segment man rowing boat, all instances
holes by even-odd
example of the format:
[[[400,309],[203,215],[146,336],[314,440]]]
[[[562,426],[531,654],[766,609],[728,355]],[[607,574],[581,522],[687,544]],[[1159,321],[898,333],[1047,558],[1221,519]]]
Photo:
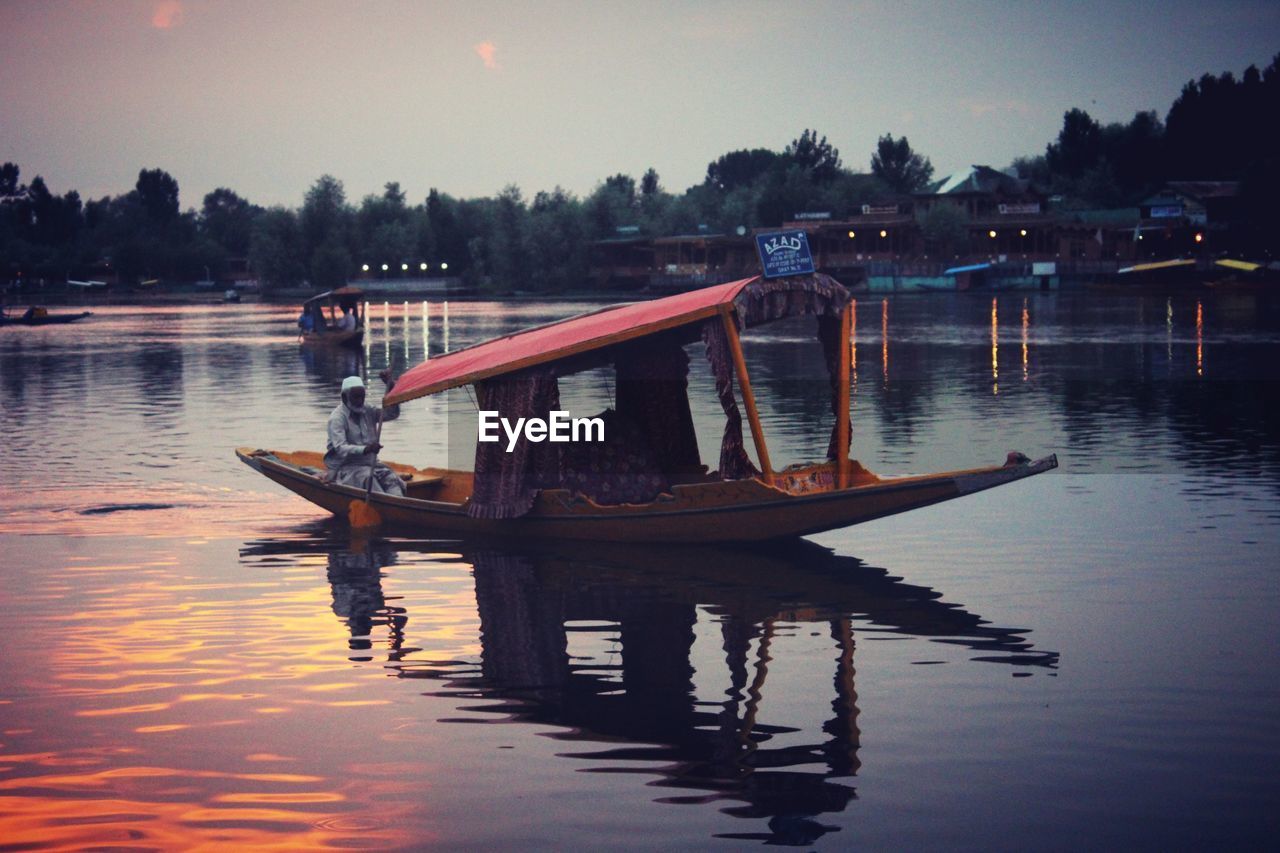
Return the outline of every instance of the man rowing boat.
[[[366,388],[360,376],[350,376],[343,380],[340,403],[329,416],[327,428],[328,439],[324,460],[329,482],[365,489],[369,487],[371,469],[373,478],[372,489],[376,492],[401,496],[405,494],[403,483],[392,469],[376,461],[376,456],[382,446],[379,442],[380,423],[398,418],[400,411],[398,404],[384,408],[365,405]],[[393,385],[389,369],[381,372],[378,376],[387,387]]]

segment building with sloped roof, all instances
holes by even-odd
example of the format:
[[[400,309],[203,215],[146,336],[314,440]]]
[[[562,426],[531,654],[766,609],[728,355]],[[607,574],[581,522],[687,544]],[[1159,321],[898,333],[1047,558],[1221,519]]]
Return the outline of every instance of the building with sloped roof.
[[[1028,181],[984,165],[973,165],[943,178],[915,194],[915,215],[918,221],[924,221],[932,211],[943,207],[955,209],[965,216],[970,252],[1026,256],[1054,253],[1057,248],[1053,217],[1047,210],[1047,196]]]
[[[1016,205],[1024,207],[1035,206],[1038,212],[1045,198],[1030,182],[983,165],[972,165],[931,184],[922,191],[915,194],[918,206],[922,206],[927,210],[931,205],[944,203],[963,206],[972,217],[989,215],[1001,206]]]
[[[1159,193],[1141,202],[1143,218],[1147,220],[1164,219],[1184,219],[1192,225],[1225,225],[1239,218],[1241,213],[1239,183],[1235,181],[1173,181],[1166,183]]]

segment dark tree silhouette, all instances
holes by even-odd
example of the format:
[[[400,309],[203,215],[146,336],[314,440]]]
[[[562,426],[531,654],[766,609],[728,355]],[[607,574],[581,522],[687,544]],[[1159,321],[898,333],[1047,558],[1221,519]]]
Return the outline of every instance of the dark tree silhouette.
[[[1206,74],[1197,81],[1188,82],[1169,110],[1165,123],[1169,170],[1172,176],[1184,179],[1238,179],[1250,171],[1252,164],[1274,155],[1276,140],[1274,128],[1275,116],[1280,114],[1280,53],[1263,72],[1251,65],[1238,81],[1230,71],[1218,76]]]
[[[25,192],[25,188],[19,183],[20,169],[15,163],[7,162],[0,166],[0,200],[11,198]]]
[[[651,167],[645,173],[642,178],[640,191],[643,196],[652,196],[659,192],[661,188],[658,174],[655,169]]]
[[[886,134],[878,140],[877,149],[871,159],[871,171],[896,192],[903,193],[918,191],[928,184],[933,174],[933,168],[929,160],[912,150],[905,135],[896,141],[891,134]]]
[[[459,202],[433,188],[429,192],[425,205],[426,228],[430,236],[424,253],[431,261],[447,263],[451,271],[462,272],[469,266],[468,235],[460,223],[457,211]]]
[[[1047,146],[1046,159],[1052,173],[1078,179],[1087,170],[1097,165],[1102,153],[1102,128],[1084,111],[1074,107],[1064,115],[1063,127],[1056,141]]]
[[[204,196],[200,219],[200,226],[203,233],[233,256],[245,257],[248,251],[254,218],[261,210],[228,188],[218,188]]]
[[[62,197],[54,196],[48,189],[42,177],[37,176],[28,188],[26,205],[28,234],[32,242],[47,246],[68,246],[75,240],[82,222],[82,204],[78,193],[72,190]]]
[[[177,181],[165,171],[158,169],[142,170],[139,174],[135,188],[140,205],[148,218],[157,223],[166,224],[177,220],[179,213],[179,186]]]
[[[297,215],[293,211],[278,207],[266,210],[256,218],[253,228],[250,249],[250,260],[265,289],[297,286],[306,275],[302,235]]]
[[[708,165],[704,185],[726,192],[754,183],[780,159],[779,153],[768,149],[758,148],[749,150],[744,149],[725,154]]]
[[[1146,195],[1156,190],[1165,177],[1166,169],[1164,154],[1164,127],[1154,111],[1138,112],[1128,125],[1112,124],[1103,128],[1103,155],[1110,165],[1117,187],[1121,194],[1133,197]]]
[[[819,140],[816,130],[805,129],[798,139],[792,141],[783,152],[783,156],[789,159],[806,171],[818,183],[829,181],[838,175],[841,167],[839,151],[828,143],[825,135]]]
[[[606,179],[604,183],[605,189],[614,193],[629,207],[634,207],[637,202],[636,182],[631,176],[619,173]]]
[[[318,178],[306,194],[301,212],[301,227],[308,247],[313,248],[327,241],[344,239],[351,215],[346,199],[343,183],[327,173]]]

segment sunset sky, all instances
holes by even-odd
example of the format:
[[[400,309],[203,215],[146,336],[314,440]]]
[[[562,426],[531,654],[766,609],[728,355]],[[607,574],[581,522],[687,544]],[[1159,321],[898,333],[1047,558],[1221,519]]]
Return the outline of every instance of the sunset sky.
[[[666,190],[679,193],[703,179],[708,161],[738,148],[782,148],[805,128],[814,128],[840,150],[845,166],[865,171],[879,135],[906,135],[915,149],[930,157],[939,176],[977,162],[1003,168],[1016,156],[1040,153],[1057,132],[1066,109],[1081,106],[1102,122],[1128,120],[1138,110],[1166,111],[1184,83],[1203,74],[1265,67],[1280,49],[1280,4],[1272,0],[1141,2],[1082,0],[1075,2],[752,2],[335,2],[331,0],[0,0],[0,160],[17,162],[25,182],[40,174],[56,194],[75,189],[86,199],[128,192],[141,168],[164,168],[180,182],[182,207],[198,207],[204,194],[222,185],[259,204],[297,206],[314,180],[326,172],[342,180],[353,203],[394,180],[419,204],[432,186],[458,197],[488,196],[515,182],[527,196],[559,186],[582,196],[608,175],[657,169]]]

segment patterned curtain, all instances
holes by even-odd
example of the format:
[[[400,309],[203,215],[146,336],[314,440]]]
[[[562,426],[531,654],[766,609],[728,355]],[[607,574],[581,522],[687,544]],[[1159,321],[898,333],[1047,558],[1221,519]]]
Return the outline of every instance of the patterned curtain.
[[[668,476],[701,471],[702,467],[688,396],[689,359],[678,338],[672,335],[659,335],[620,347],[615,356],[616,376],[616,410],[620,417],[634,424],[645,437],[658,467]]]
[[[747,328],[790,316],[807,315],[838,317],[844,305],[850,301],[851,295],[847,289],[833,278],[820,272],[809,276],[770,280],[760,279],[745,287],[735,300],[735,308],[741,324]]]
[[[707,355],[715,380],[717,393],[727,420],[722,440],[719,467],[720,477],[725,480],[746,479],[760,474],[744,450],[741,415],[734,394],[734,368],[728,337],[719,316],[703,323],[702,333]]]
[[[503,433],[498,442],[477,442],[473,492],[467,511],[470,517],[493,519],[521,517],[530,510],[540,488],[556,488],[560,483],[561,460],[561,444],[546,441],[531,443],[522,434],[511,453],[506,452],[507,439]],[[554,370],[548,365],[475,384],[480,410],[495,410],[513,424],[517,419],[534,417],[548,419],[552,410],[560,408],[558,384]]]

